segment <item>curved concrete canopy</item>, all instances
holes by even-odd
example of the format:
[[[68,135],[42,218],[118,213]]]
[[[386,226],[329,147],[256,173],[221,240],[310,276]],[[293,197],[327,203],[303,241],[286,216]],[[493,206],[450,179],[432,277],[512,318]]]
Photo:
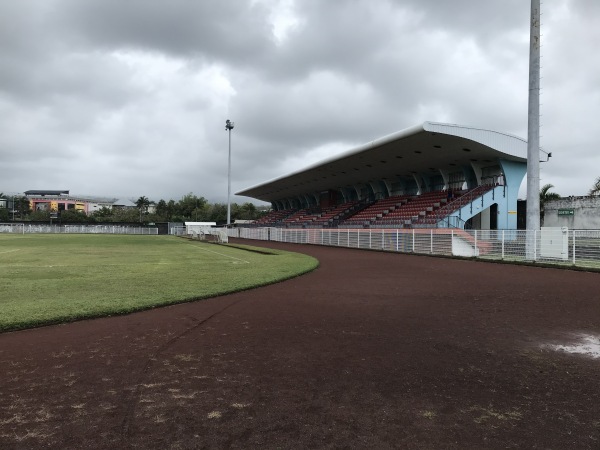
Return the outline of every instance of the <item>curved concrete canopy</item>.
[[[424,123],[381,138],[360,146],[345,153],[292,173],[235,193],[269,202],[310,193],[352,186],[374,180],[390,180],[410,178],[417,174],[428,174],[439,175],[441,171],[454,172],[472,164],[483,164],[496,165],[502,160],[521,162],[527,162],[527,141],[505,133],[457,125],[431,122]]]

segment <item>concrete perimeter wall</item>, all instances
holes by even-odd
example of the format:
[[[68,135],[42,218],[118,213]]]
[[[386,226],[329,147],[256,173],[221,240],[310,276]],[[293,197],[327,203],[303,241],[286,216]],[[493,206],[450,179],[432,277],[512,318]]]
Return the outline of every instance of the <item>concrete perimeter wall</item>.
[[[585,230],[600,229],[600,197],[569,197],[558,200],[547,202],[545,206],[544,227],[567,227],[571,229]]]

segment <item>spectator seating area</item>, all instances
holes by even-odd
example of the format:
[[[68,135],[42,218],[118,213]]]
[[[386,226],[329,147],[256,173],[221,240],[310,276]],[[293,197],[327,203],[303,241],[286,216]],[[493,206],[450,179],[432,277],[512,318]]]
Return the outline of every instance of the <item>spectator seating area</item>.
[[[297,211],[289,216],[283,221],[283,225],[289,227],[316,227],[320,228],[332,226],[334,222],[344,215],[350,214],[356,206],[358,202],[348,202],[322,210],[319,207],[312,210],[305,209]]]
[[[384,217],[405,205],[409,202],[411,196],[394,196],[379,200],[364,209],[343,222],[343,226],[354,228],[360,228],[371,225],[375,221]]]
[[[487,185],[482,185],[468,191],[460,192],[451,199],[448,199],[448,202],[444,204],[439,208],[434,210],[426,216],[419,218],[414,224],[418,226],[431,226],[442,220],[453,212],[463,207],[474,200],[478,198],[495,187],[495,185],[485,184]]]
[[[325,227],[370,228],[409,228],[434,226],[450,214],[482,195],[494,187],[490,185],[481,185],[469,191],[437,191],[414,195],[395,196],[378,200],[366,206],[359,202],[348,202],[323,210],[316,208],[311,209],[271,211],[270,213],[253,223],[253,226],[280,226],[294,228],[300,227],[305,228],[310,227],[321,228]]]
[[[266,215],[257,220],[252,224],[255,226],[280,226],[284,219],[290,215],[296,210],[281,210],[277,211],[271,211]]]
[[[273,226],[296,227],[316,227],[320,228],[332,226],[335,222],[352,213],[357,206],[359,202],[347,202],[322,210],[320,208],[306,209],[290,209],[270,212],[266,215],[252,224],[254,226]]]
[[[383,216],[375,219],[371,226],[375,227],[382,226],[390,226],[410,228],[415,224],[431,218],[435,212],[448,202],[448,191],[435,191],[417,196],[411,197],[407,203]],[[431,222],[432,225],[437,222]]]
[[[347,226],[351,228],[361,227],[382,228],[392,227],[399,228],[411,228],[417,224],[428,223],[433,226],[438,221],[432,221],[433,214],[443,206],[447,204],[449,200],[449,196],[447,191],[436,191],[414,196],[396,196],[380,200],[343,223],[343,226]],[[459,192],[453,195],[460,195],[463,193]]]

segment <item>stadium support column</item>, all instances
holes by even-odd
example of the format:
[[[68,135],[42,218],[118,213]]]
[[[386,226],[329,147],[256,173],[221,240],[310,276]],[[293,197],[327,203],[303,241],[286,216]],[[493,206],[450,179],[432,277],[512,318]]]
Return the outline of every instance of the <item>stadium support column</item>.
[[[232,122],[228,119],[226,122],[226,126],[225,128],[229,135],[228,139],[229,143],[228,148],[228,183],[227,206],[227,226],[230,226],[231,222],[231,203],[230,199],[231,193],[231,131],[234,127],[234,122]]]
[[[526,225],[527,231],[526,258],[534,261],[536,253],[536,241],[535,236],[540,227],[540,216],[539,193],[540,188],[539,169],[539,138],[540,116],[539,108],[540,78],[540,0],[531,0],[530,40],[529,83],[528,128],[527,177],[527,208]]]

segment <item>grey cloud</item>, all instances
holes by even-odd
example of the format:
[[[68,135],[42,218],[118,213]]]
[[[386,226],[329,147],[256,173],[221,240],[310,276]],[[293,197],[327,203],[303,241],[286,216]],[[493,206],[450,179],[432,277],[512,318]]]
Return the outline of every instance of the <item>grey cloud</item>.
[[[57,23],[69,31],[69,36],[79,41],[83,45],[102,48],[129,48],[191,57],[204,56],[217,60],[242,62],[251,59],[253,54],[263,52],[273,44],[268,24],[265,19],[266,13],[259,5],[254,5],[250,2],[238,2],[234,4],[225,2],[178,0],[166,2],[150,2],[143,0],[130,0],[126,2],[115,0],[84,2],[77,0],[64,0],[61,14],[56,16]]]
[[[271,13],[277,12],[278,2],[99,0],[28,0],[0,2],[0,165],[0,192],[57,187],[88,194],[177,198],[191,191],[218,202],[226,199],[227,137],[223,122],[228,118],[237,122],[233,134],[233,190],[242,189],[279,176],[324,157],[425,120],[436,120],[486,127],[526,137],[529,2],[510,0],[440,2],[435,0],[338,0],[334,1],[296,0],[291,6],[297,22],[280,42],[272,35]],[[543,180],[555,184],[558,192],[583,193],[598,174],[596,119],[598,115],[600,66],[594,52],[600,41],[600,8],[595,0],[564,0],[544,4],[542,143],[555,157],[543,168]]]

